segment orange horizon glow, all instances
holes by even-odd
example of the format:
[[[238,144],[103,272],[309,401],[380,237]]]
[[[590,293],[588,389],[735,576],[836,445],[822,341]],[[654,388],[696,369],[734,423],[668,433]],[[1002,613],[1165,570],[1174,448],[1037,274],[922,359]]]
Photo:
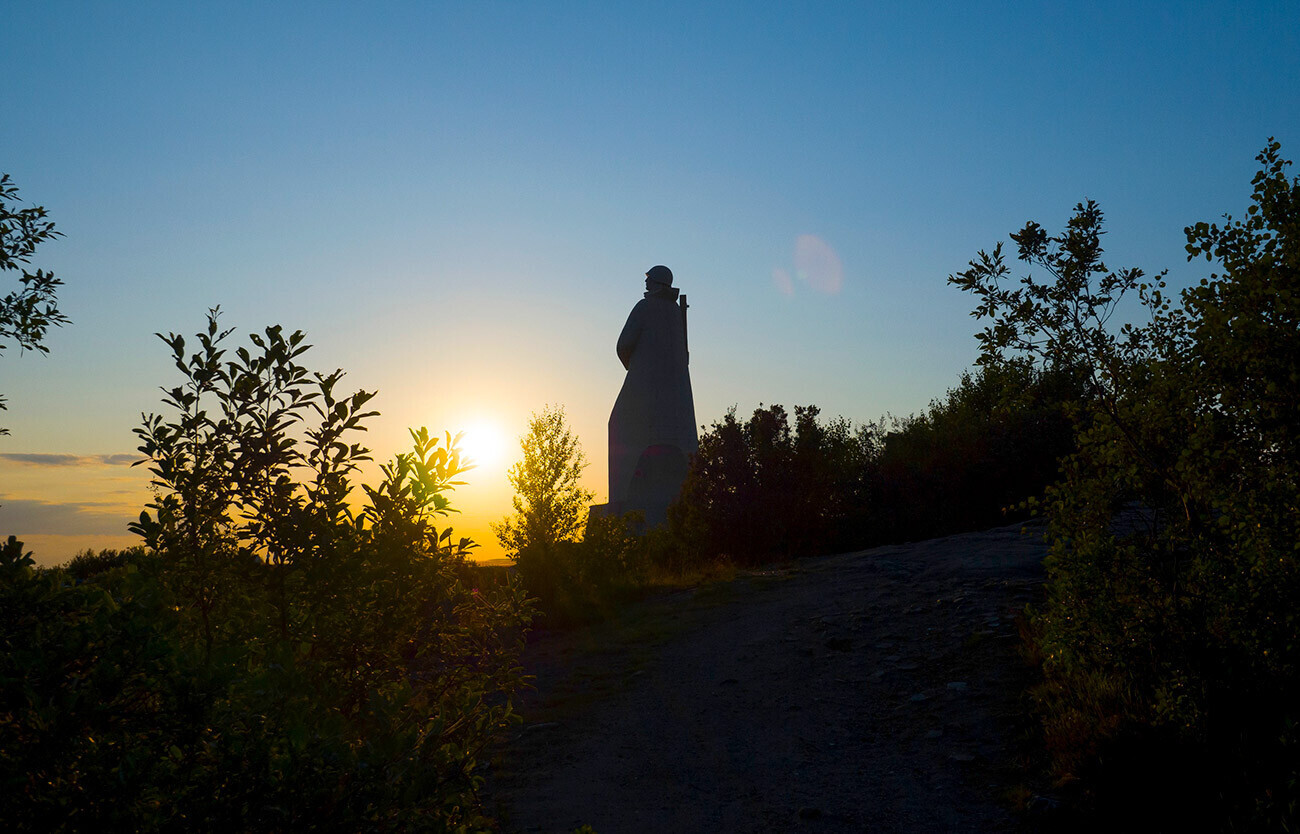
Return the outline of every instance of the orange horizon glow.
[[[40,566],[59,566],[84,550],[122,549],[143,543],[126,529],[153,498],[148,483],[150,476],[146,466],[133,467],[121,462],[104,463],[102,455],[61,466],[13,463],[6,466],[6,493],[0,493],[0,518],[6,535],[14,533]],[[430,425],[430,432],[445,443],[444,425],[451,438],[461,435],[457,446],[469,468],[455,480],[464,482],[446,493],[453,511],[434,522],[439,529],[452,528],[455,540],[465,536],[477,544],[469,558],[480,562],[500,560],[506,556],[490,527],[511,513],[513,492],[506,473],[521,457],[520,441],[533,408],[499,408],[457,413],[429,409],[428,419],[409,421],[414,415],[399,408],[393,418],[376,416],[370,430],[375,443],[371,460],[356,473],[351,501],[357,511],[365,497],[359,485],[378,481],[380,465],[411,446],[405,423]],[[4,505],[15,511],[26,496],[42,496],[35,503],[57,507],[75,505],[82,524],[93,524],[94,529],[78,529],[78,523],[58,525],[67,532],[34,532],[9,517]],[[583,481],[593,492],[604,488],[604,450],[584,443],[589,463]]]

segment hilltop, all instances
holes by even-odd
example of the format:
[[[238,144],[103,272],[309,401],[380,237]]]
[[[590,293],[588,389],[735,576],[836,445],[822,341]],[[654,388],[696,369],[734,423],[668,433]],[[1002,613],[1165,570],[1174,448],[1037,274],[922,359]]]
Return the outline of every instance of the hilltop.
[[[498,751],[488,797],[506,831],[570,831],[584,823],[601,832],[674,831],[775,831],[804,825],[811,831],[1007,831],[1019,825],[1013,806],[1025,796],[1018,764],[1026,726],[1022,695],[1031,673],[1018,654],[1017,616],[1040,589],[1044,548],[1041,526],[1015,526],[818,558],[740,575],[733,581],[672,594],[640,604],[615,621],[581,631],[537,634],[523,658],[537,685],[520,706],[525,723]]]

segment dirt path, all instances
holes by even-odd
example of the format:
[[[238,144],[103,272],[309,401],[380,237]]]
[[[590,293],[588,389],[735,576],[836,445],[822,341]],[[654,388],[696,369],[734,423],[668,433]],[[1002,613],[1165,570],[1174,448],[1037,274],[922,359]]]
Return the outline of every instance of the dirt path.
[[[792,569],[746,574],[735,581],[651,600],[611,624],[580,632],[544,635],[530,646],[523,662],[538,686],[521,705],[526,724],[500,749],[488,787],[488,803],[507,832],[569,832],[585,822],[600,832],[854,832],[1012,831],[1019,825],[1006,798],[1023,719],[1021,694],[1027,672],[1018,658],[1015,618],[1041,585],[1042,531],[1017,526],[804,561]]]

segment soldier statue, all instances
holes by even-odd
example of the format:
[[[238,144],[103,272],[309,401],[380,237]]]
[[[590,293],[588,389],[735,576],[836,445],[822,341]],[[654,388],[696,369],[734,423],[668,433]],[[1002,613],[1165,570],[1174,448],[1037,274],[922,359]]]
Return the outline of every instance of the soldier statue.
[[[672,286],[673,274],[666,266],[658,265],[646,272],[646,293],[632,310],[617,342],[617,355],[628,372],[609,418],[609,506],[606,512],[642,511],[648,528],[665,522],[668,506],[677,499],[698,442],[689,370],[686,325],[686,297]]]

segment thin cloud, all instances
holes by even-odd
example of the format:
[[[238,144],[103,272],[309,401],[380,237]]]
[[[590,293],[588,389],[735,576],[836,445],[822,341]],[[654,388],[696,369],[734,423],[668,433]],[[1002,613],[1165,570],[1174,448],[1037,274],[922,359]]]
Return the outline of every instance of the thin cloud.
[[[35,500],[0,497],[0,529],[21,539],[24,535],[50,534],[57,535],[121,535],[127,532],[127,525],[137,515],[124,505],[106,502],[78,502],[54,503]]]
[[[139,459],[138,455],[124,454],[86,455],[21,453],[0,453],[0,460],[8,462],[41,467],[105,466],[124,466],[129,465]]]

